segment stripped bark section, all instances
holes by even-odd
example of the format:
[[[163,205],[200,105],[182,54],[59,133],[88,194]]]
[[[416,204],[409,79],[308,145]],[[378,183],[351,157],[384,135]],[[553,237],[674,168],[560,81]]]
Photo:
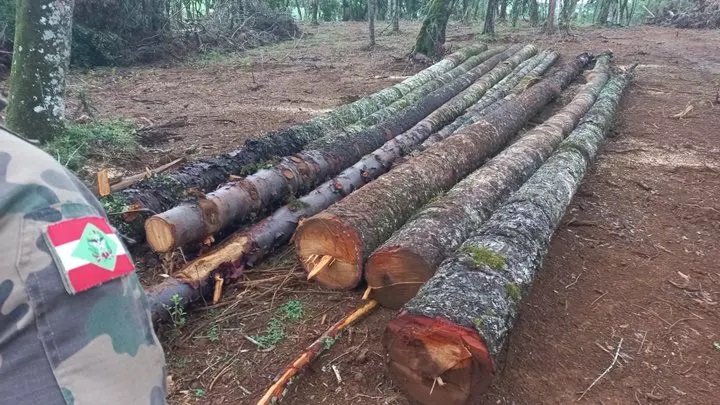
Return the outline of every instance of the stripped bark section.
[[[198,242],[234,223],[248,219],[264,210],[278,206],[292,196],[304,194],[326,179],[351,165],[364,155],[380,147],[383,143],[408,129],[491,70],[494,66],[512,55],[514,47],[504,51],[493,50],[482,54],[490,57],[464,74],[432,92],[386,121],[364,130],[349,131],[316,140],[307,146],[309,150],[284,158],[272,168],[262,170],[244,179],[225,184],[217,190],[195,201],[189,201],[161,214],[155,215],[147,220],[145,225],[148,244],[157,252],[166,252],[193,242]],[[530,45],[525,53],[537,51]]]
[[[447,405],[477,403],[497,367],[509,333],[517,317],[518,309],[547,253],[552,235],[579,185],[589,164],[596,155],[606,134],[612,126],[619,99],[631,76],[628,71],[610,79],[596,102],[580,124],[540,169],[482,226],[477,235],[467,240],[456,254],[444,261],[438,271],[388,326],[383,337],[383,344],[388,354],[390,371],[399,388],[421,404],[437,403],[436,398],[452,398]],[[481,260],[476,260],[470,252],[477,249],[483,249],[501,258],[504,264],[496,269]],[[465,353],[463,367],[449,368],[442,356],[432,357],[433,353]],[[435,386],[433,394],[429,395],[431,384],[439,378],[446,383],[442,386]],[[468,351],[465,347],[480,347],[477,352]]]
[[[176,171],[142,181],[132,187],[115,193],[101,200],[109,212],[122,212],[130,207],[145,209],[140,215],[127,216],[115,215],[110,217],[111,221],[130,241],[139,242],[144,239],[143,224],[148,212],[159,213],[171,208],[186,196],[185,191],[189,189],[211,190],[227,180],[231,174],[240,174],[249,167],[266,161],[276,156],[285,156],[300,151],[307,143],[324,135],[329,131],[348,125],[399,99],[413,90],[442,74],[451,70],[467,59],[487,49],[485,44],[477,44],[462,49],[439,62],[400,83],[297,125],[268,133],[260,138],[247,140],[242,148],[225,154],[196,161],[182,166]]]
[[[444,196],[427,205],[370,256],[365,267],[365,277],[371,292],[368,296],[386,307],[397,308],[405,304],[434,273],[441,261],[457,249],[460,244],[488,218],[497,205],[531,176],[552,153],[564,138],[578,123],[593,105],[610,74],[610,55],[601,55],[597,60],[595,68],[588,73],[586,83],[569,103],[546,121],[527,132],[518,140],[456,185]],[[486,252],[476,250],[475,255],[496,264],[493,256]]]
[[[524,66],[519,66],[513,74],[509,76],[495,86],[480,100],[475,105],[470,108],[459,118],[428,138],[422,145],[423,149],[446,138],[461,129],[479,120],[484,114],[488,113],[487,108],[505,97],[520,86],[526,81],[536,79],[543,75],[548,68],[555,62],[559,55],[557,52],[549,51],[535,57]]]
[[[334,288],[353,288],[361,281],[363,261],[417,210],[434,197],[449,189],[463,177],[476,169],[490,156],[498,151],[530,118],[536,114],[580,73],[591,58],[588,54],[582,54],[567,63],[553,75],[543,80],[520,95],[512,103],[507,103],[487,116],[483,121],[468,127],[465,131],[428,148],[424,153],[412,159],[321,213],[301,222],[294,237],[296,249],[301,261],[311,254],[330,255],[337,259],[327,270],[315,278],[325,285]]]

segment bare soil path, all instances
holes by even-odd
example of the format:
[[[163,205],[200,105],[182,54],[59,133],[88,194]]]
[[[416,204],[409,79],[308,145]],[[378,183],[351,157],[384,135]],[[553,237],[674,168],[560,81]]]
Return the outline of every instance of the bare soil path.
[[[543,37],[528,31],[500,37],[500,41],[532,41],[559,50],[565,58],[583,51],[613,51],[619,64],[639,63],[636,81],[625,97],[613,136],[580,190],[555,237],[550,254],[513,331],[505,364],[486,399],[487,404],[571,404],[608,366],[622,338],[621,359],[585,396],[581,402],[608,404],[720,404],[720,222],[720,32],[640,27],[625,29],[577,30],[572,37]],[[127,116],[157,124],[187,116],[187,124],[173,130],[175,139],[155,146],[127,168],[143,167],[195,147],[202,156],[232,149],[247,137],[304,120],[317,113],[392,84],[419,69],[400,59],[410,47],[419,24],[403,24],[404,35],[379,37],[376,49],[365,50],[365,24],[341,23],[304,28],[313,34],[307,38],[259,49],[231,58],[219,58],[185,66],[107,70],[75,75],[72,85],[87,88],[101,116]],[[185,326],[163,330],[172,382],[170,403],[253,404],[278,372],[331,324],[360,302],[361,292],[344,293],[324,290],[303,280],[292,251],[286,250],[256,271],[248,273],[246,282],[228,291],[218,307],[192,311]],[[395,389],[385,369],[380,337],[394,311],[380,310],[345,334],[288,392],[285,404],[407,404],[407,400]],[[473,40],[473,29],[451,24],[448,43],[459,45]],[[294,321],[279,308],[294,299],[302,303],[302,319]],[[278,338],[272,350],[261,350],[250,340]],[[158,267],[150,256],[137,258],[148,267]],[[148,270],[144,278],[157,281],[156,270]],[[689,106],[693,109],[681,118],[672,118]]]

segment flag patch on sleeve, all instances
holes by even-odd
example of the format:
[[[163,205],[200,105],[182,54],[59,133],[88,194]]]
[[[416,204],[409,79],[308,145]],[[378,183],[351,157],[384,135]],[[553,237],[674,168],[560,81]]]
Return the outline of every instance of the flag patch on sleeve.
[[[89,289],[111,280],[133,272],[134,266],[123,245],[105,218],[94,216],[89,216],[62,221],[48,226],[44,235],[64,283],[66,290],[72,295]]]

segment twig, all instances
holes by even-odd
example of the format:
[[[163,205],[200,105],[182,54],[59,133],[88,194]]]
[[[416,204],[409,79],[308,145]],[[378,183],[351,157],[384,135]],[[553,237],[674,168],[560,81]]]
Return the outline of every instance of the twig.
[[[639,348],[637,352],[637,354],[641,354],[640,353],[644,345],[644,343],[646,339],[647,333],[647,331],[646,330],[644,334]]]
[[[587,388],[576,401],[580,401],[590,390],[598,381],[608,373],[617,362],[620,352],[623,339],[624,338],[621,338],[618,344],[613,360],[606,370],[595,379]]]
[[[594,304],[606,295],[609,293],[607,291],[603,293],[592,302],[590,306],[592,307]]]

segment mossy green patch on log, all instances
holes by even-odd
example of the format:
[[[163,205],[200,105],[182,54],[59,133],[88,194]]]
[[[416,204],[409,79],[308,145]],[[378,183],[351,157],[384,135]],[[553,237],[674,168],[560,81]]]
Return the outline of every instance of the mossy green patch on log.
[[[500,255],[487,248],[482,246],[464,245],[460,251],[461,252],[469,255],[477,266],[485,265],[496,271],[501,270],[506,266],[506,259]]]

